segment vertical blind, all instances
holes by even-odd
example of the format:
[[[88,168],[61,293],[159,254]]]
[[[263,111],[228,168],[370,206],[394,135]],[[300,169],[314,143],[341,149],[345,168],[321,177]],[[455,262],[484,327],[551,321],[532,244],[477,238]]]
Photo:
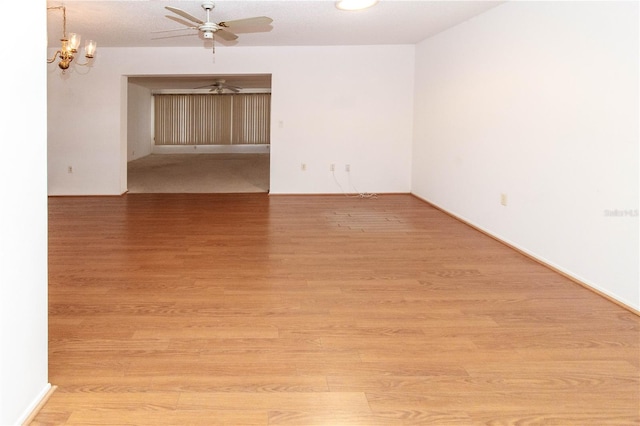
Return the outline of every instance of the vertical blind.
[[[232,144],[262,144],[269,143],[270,128],[270,94],[245,94],[233,96]]]
[[[154,136],[156,145],[195,145],[270,144],[270,94],[265,93],[257,94],[239,94],[221,95],[199,94],[154,94]]]

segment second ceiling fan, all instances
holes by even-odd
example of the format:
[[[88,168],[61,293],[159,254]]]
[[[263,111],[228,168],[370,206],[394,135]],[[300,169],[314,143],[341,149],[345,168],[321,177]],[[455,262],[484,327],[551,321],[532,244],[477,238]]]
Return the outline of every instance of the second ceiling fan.
[[[209,92],[212,92],[217,94],[221,94],[229,92],[234,93],[238,93],[242,88],[237,86],[231,85],[226,83],[226,80],[222,79],[218,79],[213,83],[208,85],[197,87],[194,89],[210,88]]]
[[[236,28],[246,30],[253,26],[262,26],[271,24],[273,20],[269,17],[263,16],[227,21],[217,22],[219,23],[212,22],[210,14],[214,7],[213,1],[204,0],[201,6],[206,12],[206,22],[200,19],[179,8],[169,6],[165,6],[166,9],[186,19],[191,22],[187,22],[172,16],[167,17],[188,27],[184,28],[167,31],[177,31],[187,29],[197,29],[202,35],[204,39],[209,39],[213,40],[215,35],[227,41],[237,40],[238,36],[230,31]]]

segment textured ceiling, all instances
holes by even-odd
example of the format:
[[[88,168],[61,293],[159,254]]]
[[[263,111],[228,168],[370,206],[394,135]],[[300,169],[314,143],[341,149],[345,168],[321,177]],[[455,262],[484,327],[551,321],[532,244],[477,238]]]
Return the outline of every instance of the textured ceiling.
[[[402,44],[415,44],[430,36],[467,20],[503,2],[497,1],[408,1],[382,0],[374,7],[361,11],[341,11],[336,8],[333,1],[268,1],[235,1],[221,0],[214,3],[215,7],[211,14],[211,21],[215,23],[258,16],[267,16],[273,19],[272,25],[256,27],[257,32],[235,31],[239,38],[229,43],[216,37],[216,43],[227,46],[357,45]],[[99,47],[144,47],[199,46],[204,42],[198,35],[198,30],[191,30],[166,16],[183,19],[165,8],[166,6],[176,7],[206,22],[206,13],[199,1],[170,1],[148,0],[122,1],[67,1],[48,1],[48,7],[65,4],[67,17],[67,30],[97,41]],[[48,10],[48,39],[51,46],[57,45],[62,32],[62,14],[60,10]],[[185,30],[163,33],[154,33],[154,31],[174,30],[179,28]]]
[[[308,46],[414,44],[497,6],[505,1],[426,1],[418,0],[410,1],[380,0],[376,6],[362,11],[342,11],[336,8],[334,0],[316,1],[299,0],[276,1],[265,0],[253,1],[220,0],[213,2],[215,6],[210,15],[210,21],[216,23],[260,16],[273,18],[272,24],[232,30],[239,38],[234,41],[227,41],[215,36],[216,46]],[[67,31],[80,34],[84,40],[93,39],[98,43],[98,49],[108,47],[149,47],[212,46],[213,41],[204,39],[197,29],[189,29],[187,20],[166,9],[165,5],[178,8],[206,22],[206,14],[201,1],[171,1],[149,0],[115,1],[65,1],[47,1],[47,7],[66,5]],[[163,79],[137,79],[137,83],[156,89],[169,88],[180,89],[202,85],[203,80],[181,79],[173,76]],[[62,10],[49,10],[47,14],[49,48],[57,47],[62,33]],[[243,81],[234,80],[232,76],[224,76],[228,83],[245,87],[252,86],[270,87],[270,76],[245,76]]]

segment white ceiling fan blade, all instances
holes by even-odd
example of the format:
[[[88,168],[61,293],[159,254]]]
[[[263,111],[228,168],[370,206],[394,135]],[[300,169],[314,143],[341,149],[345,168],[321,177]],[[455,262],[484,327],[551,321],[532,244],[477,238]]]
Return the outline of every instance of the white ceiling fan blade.
[[[175,22],[185,26],[189,28],[193,28],[197,29],[198,28],[197,26],[193,26],[193,23],[182,19],[177,17],[166,15],[164,16],[168,18]]]
[[[237,40],[238,36],[228,31],[221,29],[217,30],[214,34],[225,40],[230,41]]]
[[[212,88],[212,90],[221,89],[225,87],[224,83],[217,82],[215,83],[214,83],[202,86],[195,87],[194,89],[208,88]]]
[[[255,17],[229,21],[221,22],[217,25],[228,28],[234,27],[253,25],[267,25],[272,23],[274,19],[264,16],[259,17]]]
[[[193,37],[197,35],[197,33],[191,33],[189,34],[183,34],[166,36],[158,37],[153,37],[150,39],[154,40],[157,40],[173,38],[184,37]]]
[[[171,11],[193,22],[197,23],[201,25],[205,22],[201,20],[178,8],[173,7],[169,6],[165,6],[166,9]]]
[[[186,27],[184,28],[180,28],[167,30],[151,31],[151,33],[163,33],[168,32],[183,31],[193,29],[197,29],[197,27]]]

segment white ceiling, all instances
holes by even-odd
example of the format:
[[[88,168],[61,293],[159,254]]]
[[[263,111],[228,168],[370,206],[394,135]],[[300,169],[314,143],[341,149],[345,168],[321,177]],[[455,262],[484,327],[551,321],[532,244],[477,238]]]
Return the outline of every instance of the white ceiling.
[[[267,16],[273,19],[272,25],[250,28],[256,32],[233,30],[239,39],[231,42],[225,41],[216,36],[215,43],[219,46],[306,46],[415,44],[439,32],[463,22],[504,2],[479,0],[469,1],[432,1],[416,0],[412,1],[380,0],[376,6],[362,11],[342,11],[337,9],[333,0],[314,1],[300,0],[274,1],[269,0],[247,1],[217,0],[211,15],[211,21],[216,23],[259,16]],[[77,32],[84,40],[91,39],[97,41],[98,49],[106,47],[154,47],[201,46],[213,43],[202,38],[198,31],[169,18],[187,21],[164,7],[176,7],[206,22],[206,12],[201,6],[202,2],[179,0],[172,1],[148,0],[113,1],[76,0],[54,1],[47,1],[48,7],[66,5],[67,32]],[[50,48],[57,47],[62,33],[62,10],[49,10],[47,14],[48,20],[48,40]],[[178,29],[182,30],[160,33],[153,32]]]

